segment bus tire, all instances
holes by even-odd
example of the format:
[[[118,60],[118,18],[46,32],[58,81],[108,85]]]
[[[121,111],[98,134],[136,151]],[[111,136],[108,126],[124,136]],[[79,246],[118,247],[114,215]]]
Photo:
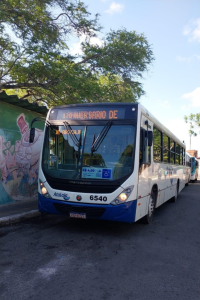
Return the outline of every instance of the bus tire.
[[[152,222],[154,214],[156,202],[156,194],[152,191],[150,195],[148,207],[148,212],[146,216],[144,216],[143,221],[143,223],[148,224],[150,224]]]
[[[177,182],[176,189],[175,190],[175,194],[170,200],[170,202],[174,203],[177,202],[179,187],[179,182]]]

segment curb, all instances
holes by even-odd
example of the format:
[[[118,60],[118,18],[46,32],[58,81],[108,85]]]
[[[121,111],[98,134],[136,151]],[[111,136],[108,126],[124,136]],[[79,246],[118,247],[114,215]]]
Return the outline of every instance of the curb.
[[[0,218],[0,227],[2,227],[6,225],[8,225],[22,221],[32,218],[40,216],[42,214],[37,210],[31,210],[31,211],[19,214],[11,215],[13,216],[4,217]]]

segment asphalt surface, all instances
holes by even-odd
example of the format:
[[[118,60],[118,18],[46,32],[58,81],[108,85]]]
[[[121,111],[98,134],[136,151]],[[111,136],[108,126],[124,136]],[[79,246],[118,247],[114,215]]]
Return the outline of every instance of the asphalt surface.
[[[63,216],[45,215],[13,225],[6,226],[0,229],[1,240],[0,251],[0,300],[25,300],[29,299],[36,300],[54,300],[61,299],[74,300],[125,299],[146,300],[144,299],[200,300],[200,220],[199,216],[200,208],[200,181],[194,184],[190,184],[180,194],[176,203],[166,203],[157,209],[152,224],[146,226],[140,221],[131,225],[127,224],[89,220],[70,219]]]

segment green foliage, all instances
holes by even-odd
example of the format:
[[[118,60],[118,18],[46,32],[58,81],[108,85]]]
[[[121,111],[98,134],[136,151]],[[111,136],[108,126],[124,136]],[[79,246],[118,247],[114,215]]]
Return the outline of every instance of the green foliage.
[[[197,133],[194,131],[196,127],[196,129],[200,128],[200,113],[196,113],[198,114],[191,114],[188,116],[184,116],[185,122],[190,124],[189,135],[192,136],[197,136]]]
[[[130,33],[125,29],[110,32],[104,38],[101,45],[91,45],[90,38],[95,37],[101,28],[98,23],[98,14],[92,19],[84,3],[74,0],[0,0],[0,89],[19,91],[18,96],[27,98],[32,102],[37,101],[46,103],[49,107],[53,105],[86,102],[135,102],[145,93],[139,80],[154,59],[151,48],[143,34],[138,34],[134,31]],[[67,42],[72,35],[79,36],[86,36],[86,40],[82,44],[82,53],[79,57],[70,55]]]
[[[27,93],[26,90],[20,89],[14,90],[16,89],[8,89],[10,90],[6,90],[6,94],[9,95],[16,95],[16,93],[18,97],[22,99],[23,99],[24,95],[25,97]]]

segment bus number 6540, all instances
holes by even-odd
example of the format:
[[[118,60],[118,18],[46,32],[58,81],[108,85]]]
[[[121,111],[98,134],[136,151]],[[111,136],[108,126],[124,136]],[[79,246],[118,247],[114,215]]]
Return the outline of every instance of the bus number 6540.
[[[105,195],[104,197],[95,195],[90,195],[90,200],[92,200],[97,201],[97,200],[106,202],[107,201],[107,197]]]

